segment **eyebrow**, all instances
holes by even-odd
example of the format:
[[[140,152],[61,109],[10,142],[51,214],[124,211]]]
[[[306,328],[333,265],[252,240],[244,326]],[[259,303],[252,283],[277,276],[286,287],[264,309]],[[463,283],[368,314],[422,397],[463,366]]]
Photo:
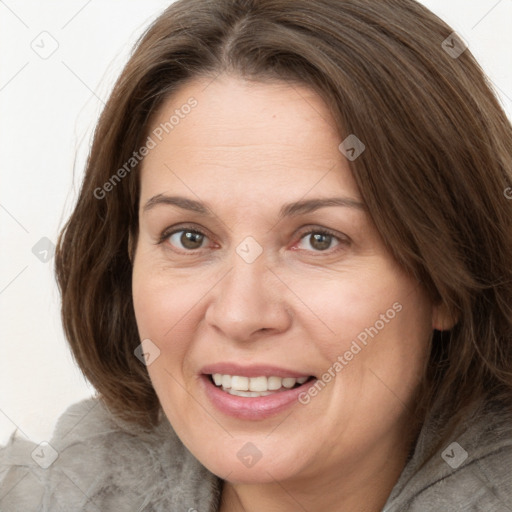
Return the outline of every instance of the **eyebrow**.
[[[286,217],[291,217],[305,214],[313,212],[321,208],[333,206],[354,208],[362,211],[366,211],[365,205],[357,200],[346,197],[334,197],[330,198],[319,198],[306,200],[302,200],[285,204],[281,207],[278,218],[280,220]],[[213,217],[212,211],[208,204],[180,196],[170,196],[159,194],[149,199],[145,204],[142,211],[145,213],[158,205],[167,205],[174,206],[206,216]]]

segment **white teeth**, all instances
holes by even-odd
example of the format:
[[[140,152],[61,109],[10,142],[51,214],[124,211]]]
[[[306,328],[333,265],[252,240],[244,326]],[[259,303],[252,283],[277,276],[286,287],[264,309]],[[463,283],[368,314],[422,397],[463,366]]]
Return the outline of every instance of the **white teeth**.
[[[296,384],[297,380],[294,378],[284,378],[283,380],[282,378],[282,383],[283,387],[290,389]]]
[[[230,375],[222,375],[222,387],[228,389],[226,388],[231,388],[231,381],[232,379]]]
[[[264,391],[268,391],[267,378],[268,377],[262,376],[260,377],[254,377],[250,378],[249,389],[252,391],[260,392]]]
[[[282,379],[279,377],[272,377],[272,376],[267,378],[267,385],[269,390],[277,390],[281,388],[282,384]]]
[[[266,396],[272,394],[271,392],[265,391],[261,392],[249,391],[240,391],[232,389],[228,390],[228,393],[233,395],[245,397],[255,397]]]
[[[267,377],[263,376],[249,378],[244,376],[217,374],[212,375],[215,385],[219,387],[233,395],[250,397],[255,396],[265,396],[269,394],[273,391],[284,390],[293,388],[296,384],[303,385],[308,379],[308,377],[293,378],[289,377],[285,378],[274,376]]]
[[[232,376],[231,379],[231,388],[238,391],[248,391],[249,389],[249,379],[248,377],[240,376]],[[258,391],[256,390],[251,387],[250,389],[254,391]],[[254,379],[250,379],[251,381]]]

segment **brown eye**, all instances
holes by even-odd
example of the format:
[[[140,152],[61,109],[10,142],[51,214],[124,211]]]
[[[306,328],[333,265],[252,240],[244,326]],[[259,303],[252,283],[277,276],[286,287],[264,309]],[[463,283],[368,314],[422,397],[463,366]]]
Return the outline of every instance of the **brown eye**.
[[[314,251],[319,252],[325,251],[331,248],[333,240],[340,243],[338,237],[328,232],[320,231],[311,231],[301,236],[301,242],[308,239],[310,247],[314,249]],[[301,247],[304,248],[308,247]]]
[[[193,250],[200,249],[204,240],[205,240],[206,236],[198,231],[188,230],[178,230],[166,237],[170,244],[180,249]]]

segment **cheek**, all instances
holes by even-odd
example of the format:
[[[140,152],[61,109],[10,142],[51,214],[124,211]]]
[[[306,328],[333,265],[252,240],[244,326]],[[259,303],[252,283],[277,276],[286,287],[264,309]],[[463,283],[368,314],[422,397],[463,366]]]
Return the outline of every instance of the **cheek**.
[[[180,282],[175,278],[171,281],[162,270],[156,270],[154,265],[145,265],[140,260],[134,266],[132,291],[135,315],[140,339],[150,339],[160,350],[159,355],[147,368],[153,386],[165,410],[166,414],[173,424],[178,425],[187,418],[187,396],[183,391],[183,376],[186,371],[188,343],[185,331],[196,321],[193,317],[193,305],[199,301],[197,288]]]
[[[190,356],[194,351],[196,332],[201,325],[204,314],[204,302],[212,285],[207,276],[200,277],[182,274],[151,258],[135,260],[132,283],[134,309],[140,340],[149,338],[160,350],[159,357],[147,369],[154,387],[162,402],[168,405],[166,412],[170,413],[169,404],[185,404],[187,400],[182,388],[184,382],[192,383],[189,379],[195,380],[195,371],[192,367],[195,360]]]
[[[189,277],[185,279],[180,277],[175,271],[171,274],[159,264],[153,264],[139,259],[135,261],[132,283],[132,290],[135,314],[140,336],[144,337],[155,338],[155,342],[162,342],[166,339],[175,337],[182,330],[190,315],[194,315],[194,306],[200,302],[201,298],[207,291],[206,285],[201,286],[197,281],[191,282]]]
[[[309,295],[311,309],[320,313],[321,322],[317,319],[310,324],[311,337],[322,352],[327,368],[338,376],[345,375],[339,382],[340,387],[349,385],[354,393],[366,385],[368,390],[374,389],[374,383],[380,379],[393,390],[396,395],[407,401],[418,384],[425,360],[428,356],[429,339],[432,331],[431,322],[431,304],[419,284],[415,281],[387,267],[380,273],[362,273],[356,278],[328,284],[316,288],[317,293]]]
[[[304,313],[297,317],[318,341],[323,340],[322,345],[331,349],[331,356],[340,350],[349,349],[352,341],[356,340],[363,346],[378,336],[381,339],[386,333],[389,338],[401,339],[406,335],[413,339],[424,339],[431,326],[429,303],[418,284],[400,273],[392,266],[381,265],[375,268],[369,266],[340,275],[338,280],[330,276],[312,276],[307,280],[298,275],[293,277],[294,291],[306,307],[300,306]]]
[[[189,303],[192,297],[187,297],[186,291],[188,287],[178,286],[174,281],[171,285],[162,273],[152,270],[153,266],[144,266],[140,260],[134,266],[132,290],[135,316],[140,339],[150,339],[160,350],[159,356],[147,369],[156,392],[160,397],[165,388],[165,393],[170,393],[174,381],[168,375],[175,375],[179,377],[178,369],[182,367],[185,356],[186,343],[179,343],[185,338],[179,334],[190,307]]]

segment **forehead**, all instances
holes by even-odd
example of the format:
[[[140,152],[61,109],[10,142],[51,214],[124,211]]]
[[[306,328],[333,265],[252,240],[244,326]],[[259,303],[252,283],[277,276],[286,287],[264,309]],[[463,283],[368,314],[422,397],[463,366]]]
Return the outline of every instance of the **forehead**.
[[[165,101],[153,119],[148,132],[154,145],[142,162],[142,195],[162,193],[161,187],[172,186],[180,176],[196,187],[206,187],[248,193],[249,187],[255,191],[260,190],[294,191],[293,196],[304,194],[314,187],[317,192],[341,190],[347,195],[358,198],[359,193],[345,158],[338,149],[341,140],[334,120],[326,104],[318,94],[305,86],[283,82],[252,82],[237,77],[221,75],[215,79],[197,79],[186,84]]]

